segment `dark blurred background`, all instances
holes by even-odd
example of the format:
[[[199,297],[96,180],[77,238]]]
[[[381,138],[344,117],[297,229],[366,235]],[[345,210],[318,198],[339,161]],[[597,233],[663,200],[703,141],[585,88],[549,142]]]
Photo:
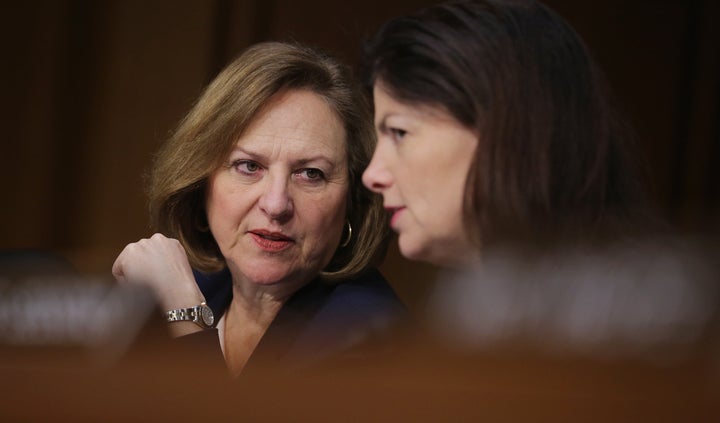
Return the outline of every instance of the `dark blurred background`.
[[[0,211],[0,251],[37,250],[56,254],[82,273],[108,274],[114,258],[126,244],[149,235],[143,179],[155,151],[215,74],[247,45],[269,39],[294,39],[326,48],[352,65],[356,62],[363,38],[384,20],[435,2],[416,0],[304,0],[222,0],[86,1],[4,2],[0,9],[3,91],[1,169],[4,189]],[[717,231],[720,193],[720,36],[716,22],[720,16],[720,4],[713,0],[547,0],[547,4],[564,16],[585,40],[605,73],[630,122],[634,125],[644,158],[638,165],[645,172],[657,210],[679,229],[691,233]],[[411,306],[422,305],[436,270],[425,264],[407,264],[392,247],[382,269]]]

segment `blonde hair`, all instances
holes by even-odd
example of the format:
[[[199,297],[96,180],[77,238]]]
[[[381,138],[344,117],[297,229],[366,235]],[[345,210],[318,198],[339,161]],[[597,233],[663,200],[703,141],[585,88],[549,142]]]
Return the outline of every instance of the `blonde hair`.
[[[381,198],[365,189],[361,181],[362,172],[369,162],[375,145],[375,137],[370,111],[363,96],[352,80],[348,69],[327,55],[315,49],[295,44],[276,42],[267,42],[254,45],[226,67],[208,86],[174,133],[160,149],[150,176],[149,193],[150,214],[154,228],[169,237],[177,238],[185,248],[192,266],[201,271],[217,271],[225,267],[225,260],[208,228],[205,210],[206,187],[209,176],[223,164],[238,139],[259,111],[273,96],[285,90],[306,89],[324,98],[344,125],[349,179],[347,218],[352,226],[352,236],[348,244],[338,249],[322,273],[325,278],[336,279],[352,276],[383,257],[387,243],[388,228]]]

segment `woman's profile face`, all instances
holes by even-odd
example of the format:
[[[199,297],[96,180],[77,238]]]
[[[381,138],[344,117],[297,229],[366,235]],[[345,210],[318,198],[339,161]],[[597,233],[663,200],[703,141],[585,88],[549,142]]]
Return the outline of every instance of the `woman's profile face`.
[[[375,121],[378,143],[370,164],[363,174],[363,182],[371,190],[383,195],[384,206],[391,215],[391,227],[399,236],[399,249],[406,258],[446,265],[461,263],[474,258],[477,253],[470,241],[463,224],[463,201],[465,182],[478,141],[478,136],[442,110],[425,106],[402,103],[390,96],[380,83],[376,83],[374,89]]]
[[[241,136],[224,164],[209,179],[206,209],[210,229],[235,278],[257,284],[303,284],[318,274],[329,262],[338,246],[344,225],[346,201],[349,186],[345,145],[345,130],[339,119],[323,98],[309,90],[291,90],[277,95],[270,100]]]

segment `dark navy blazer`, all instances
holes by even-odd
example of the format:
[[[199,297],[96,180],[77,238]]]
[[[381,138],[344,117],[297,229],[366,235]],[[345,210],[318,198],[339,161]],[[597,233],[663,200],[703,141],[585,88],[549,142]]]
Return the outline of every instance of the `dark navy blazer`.
[[[327,359],[340,358],[369,350],[368,346],[376,347],[389,345],[410,320],[407,309],[378,270],[371,269],[351,279],[337,283],[329,283],[316,279],[295,293],[283,306],[254,351],[246,367],[250,367],[257,361],[277,360],[278,364],[293,367],[303,367],[321,362]],[[194,272],[199,286],[218,322],[232,300],[232,284],[230,272],[226,269],[220,272],[209,274]],[[216,329],[200,332],[206,337],[214,336],[214,343],[220,351]]]

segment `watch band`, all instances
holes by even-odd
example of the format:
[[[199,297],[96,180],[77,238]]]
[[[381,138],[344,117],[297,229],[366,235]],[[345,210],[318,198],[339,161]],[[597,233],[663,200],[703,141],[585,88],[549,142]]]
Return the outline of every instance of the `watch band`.
[[[165,312],[166,322],[190,321],[205,329],[213,327],[214,321],[214,316],[212,311],[208,305],[204,302],[194,307],[176,309]]]

